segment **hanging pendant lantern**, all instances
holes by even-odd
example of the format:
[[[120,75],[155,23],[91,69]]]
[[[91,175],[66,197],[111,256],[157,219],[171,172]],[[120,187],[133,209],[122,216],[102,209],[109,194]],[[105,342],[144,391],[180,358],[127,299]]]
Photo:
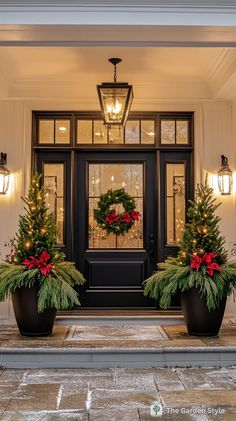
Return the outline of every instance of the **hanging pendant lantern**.
[[[229,169],[228,159],[226,156],[222,155],[221,156],[221,167],[219,171],[218,172],[218,185],[221,195],[229,195],[231,194],[233,181],[232,172],[230,168]]]
[[[125,82],[117,82],[117,66],[122,60],[119,58],[110,58],[109,61],[113,64],[114,68],[114,82],[105,82],[100,85],[97,85],[98,96],[99,98],[104,124],[108,126],[115,125],[125,126],[133,99],[133,90],[132,86]]]
[[[0,194],[6,194],[8,190],[10,181],[10,171],[6,168],[7,158],[7,154],[5,153],[0,153]]]

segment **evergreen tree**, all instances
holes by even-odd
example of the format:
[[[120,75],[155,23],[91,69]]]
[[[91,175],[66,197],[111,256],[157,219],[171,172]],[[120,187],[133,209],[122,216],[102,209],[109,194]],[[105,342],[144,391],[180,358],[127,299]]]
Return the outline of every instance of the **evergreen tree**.
[[[225,262],[227,258],[227,254],[224,248],[224,239],[220,234],[219,227],[220,217],[216,216],[215,211],[221,203],[215,204],[216,199],[213,196],[213,190],[205,184],[203,185],[198,185],[195,194],[195,200],[190,202],[190,206],[187,214],[188,218],[188,222],[185,226],[182,240],[180,243],[179,259],[181,264],[188,265],[193,254],[197,255],[201,257],[206,253],[216,253],[218,262],[221,263]]]
[[[50,261],[58,260],[63,254],[56,249],[56,232],[55,221],[53,215],[49,213],[46,204],[46,196],[45,189],[40,187],[40,180],[41,176],[39,174],[35,174],[32,179],[27,198],[23,199],[25,203],[25,214],[19,217],[19,230],[17,234],[15,252],[15,257],[17,262],[22,263],[23,261],[31,256],[39,258],[42,252],[45,251],[50,254]]]

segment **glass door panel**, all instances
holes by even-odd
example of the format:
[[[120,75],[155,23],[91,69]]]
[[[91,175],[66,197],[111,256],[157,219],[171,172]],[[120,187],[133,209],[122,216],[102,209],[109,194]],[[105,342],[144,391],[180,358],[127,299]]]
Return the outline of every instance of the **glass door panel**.
[[[122,188],[135,199],[136,209],[143,216],[143,186],[144,168],[143,164],[123,163],[89,163],[88,173],[89,183],[88,201],[89,203],[88,227],[89,231],[89,249],[130,249],[143,248],[143,218],[142,216],[139,221],[136,221],[132,228],[128,232],[121,236],[117,236],[111,233],[107,235],[106,231],[99,227],[94,219],[94,209],[96,209],[100,195],[106,193],[109,189],[116,190]],[[124,211],[122,204],[118,204],[111,207],[120,213]]]

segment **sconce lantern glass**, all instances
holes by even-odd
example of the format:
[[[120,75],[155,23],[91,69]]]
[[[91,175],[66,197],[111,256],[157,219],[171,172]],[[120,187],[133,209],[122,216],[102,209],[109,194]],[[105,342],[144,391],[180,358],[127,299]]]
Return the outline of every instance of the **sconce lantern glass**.
[[[117,64],[121,62],[122,60],[118,58],[112,58],[108,60],[113,64],[114,68],[114,82],[105,82],[97,86],[98,95],[104,124],[108,126],[114,125],[125,126],[133,98],[133,90],[132,86],[125,82],[117,82]]]
[[[230,168],[229,169],[228,159],[226,156],[222,155],[221,156],[221,167],[219,171],[218,172],[218,185],[221,195],[230,195],[232,191],[232,187],[233,181],[232,172]]]
[[[7,192],[9,187],[10,181],[10,171],[6,168],[7,158],[7,154],[5,153],[0,153],[0,194],[5,195]]]

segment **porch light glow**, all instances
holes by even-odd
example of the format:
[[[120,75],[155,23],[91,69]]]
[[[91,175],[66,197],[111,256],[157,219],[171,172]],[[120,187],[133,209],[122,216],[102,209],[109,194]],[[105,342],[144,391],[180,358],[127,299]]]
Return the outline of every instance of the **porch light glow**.
[[[0,194],[2,195],[7,193],[9,187],[10,179],[10,171],[6,168],[7,158],[7,154],[5,153],[0,153]]]
[[[97,86],[98,95],[100,103],[102,115],[104,122],[104,124],[108,126],[115,125],[125,126],[133,98],[133,90],[132,86],[125,82],[117,82],[117,64],[121,62],[122,60],[118,58],[110,58],[109,61],[113,64],[114,68],[114,82],[105,82]]]
[[[226,156],[222,155],[221,156],[221,167],[219,171],[218,172],[218,185],[221,195],[230,195],[232,190],[232,184],[233,180],[232,173],[231,169],[229,168],[228,159]]]

